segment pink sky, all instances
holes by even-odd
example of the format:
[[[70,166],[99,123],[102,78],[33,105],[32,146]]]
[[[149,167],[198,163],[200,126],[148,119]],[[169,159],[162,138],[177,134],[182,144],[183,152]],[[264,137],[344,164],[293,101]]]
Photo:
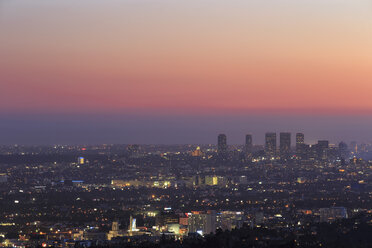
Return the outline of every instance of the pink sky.
[[[0,3],[0,112],[62,112],[145,112],[218,113],[274,111],[285,112],[334,113],[343,114],[372,112],[372,4],[368,1],[325,0],[241,1],[94,1],[4,1]]]

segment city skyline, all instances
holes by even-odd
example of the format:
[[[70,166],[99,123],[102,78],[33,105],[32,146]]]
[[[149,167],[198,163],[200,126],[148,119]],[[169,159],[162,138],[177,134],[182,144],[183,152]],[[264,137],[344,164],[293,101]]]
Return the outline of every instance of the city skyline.
[[[144,0],[67,0],[59,1],[37,0],[0,0],[0,247],[33,248],[275,248],[331,248],[372,248],[372,72],[372,4],[371,0]]]

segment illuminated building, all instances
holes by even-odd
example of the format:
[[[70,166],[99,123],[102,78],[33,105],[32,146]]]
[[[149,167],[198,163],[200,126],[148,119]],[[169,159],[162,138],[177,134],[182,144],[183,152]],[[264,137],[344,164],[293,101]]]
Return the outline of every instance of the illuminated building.
[[[201,235],[210,234],[210,233],[214,233],[216,229],[216,213],[213,211],[208,211],[207,213],[197,212],[193,212],[193,213],[189,215],[189,223],[188,221],[189,227],[189,233],[197,233]]]
[[[198,146],[191,154],[191,156],[195,157],[199,157],[203,156],[203,152],[202,152],[200,147]]]
[[[304,153],[305,144],[304,143],[304,134],[302,133],[296,133],[296,156],[301,159],[303,157]]]
[[[250,156],[252,153],[252,136],[251,134],[247,134],[245,138],[245,150],[246,156]]]
[[[156,216],[156,220],[155,223],[159,228],[159,229],[163,231],[166,230],[171,226],[179,225],[180,223],[180,221],[179,216],[171,212],[167,213],[168,212],[163,212]]]
[[[217,227],[224,231],[227,230],[231,231],[233,229],[242,227],[245,219],[243,212],[227,211],[222,211],[217,214],[216,219]]]
[[[177,235],[181,234],[180,233],[180,224],[169,224],[167,227],[167,231],[171,233],[173,233]]]
[[[78,163],[79,165],[83,165],[85,162],[85,161],[84,157],[79,157],[78,159]]]
[[[302,177],[298,177],[297,179],[297,183],[298,183],[302,184],[306,182],[306,179]]]
[[[205,176],[205,185],[211,186],[218,185],[218,177],[216,176]]]
[[[192,178],[193,186],[199,186],[203,184],[203,178],[199,175],[197,176],[193,176]]]
[[[267,157],[271,159],[271,158],[275,157],[276,153],[276,148],[277,150],[276,143],[276,133],[275,133],[270,132],[265,134],[265,152]]]
[[[179,220],[179,224],[185,226],[189,225],[188,224],[188,217],[180,217]]]
[[[130,233],[140,231],[137,229],[136,222],[136,218],[134,218],[131,216],[130,215],[130,219],[128,231]]]
[[[348,216],[346,208],[342,207],[332,207],[330,208],[321,208],[320,211],[320,222],[332,222],[338,219],[344,219],[348,218]]]
[[[124,236],[124,233],[123,232],[119,230],[119,223],[116,221],[115,220],[112,224],[112,231],[111,229],[107,235],[107,239],[110,240],[113,238],[120,237]]]
[[[346,160],[348,157],[349,159],[350,154],[347,144],[343,142],[340,142],[339,145],[339,154],[340,158]]]
[[[328,158],[329,142],[330,141],[324,140],[319,140],[317,146],[318,159],[321,160],[327,160]]]
[[[287,159],[290,157],[291,143],[291,133],[283,132],[281,132],[280,135],[280,155],[282,159]]]
[[[247,184],[248,183],[247,176],[243,175],[244,176],[240,176],[239,179],[239,184]]]
[[[227,136],[224,134],[219,134],[218,137],[218,144],[217,151],[219,155],[226,155],[227,151]]]

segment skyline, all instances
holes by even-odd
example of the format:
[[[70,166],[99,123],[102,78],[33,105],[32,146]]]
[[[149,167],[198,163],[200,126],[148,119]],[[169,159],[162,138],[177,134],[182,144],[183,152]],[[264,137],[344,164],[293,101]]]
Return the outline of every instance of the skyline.
[[[306,248],[333,247],[372,247],[372,56],[372,0],[144,0],[0,0],[0,247],[35,248],[222,248],[238,247],[255,248],[301,247]]]
[[[250,132],[260,138],[265,131],[306,132],[313,143],[320,137],[336,141],[346,140],[371,141],[372,111],[372,75],[370,71],[372,67],[372,3],[366,0],[357,2],[326,0],[320,1],[308,0],[299,2],[294,0],[272,1],[171,1],[167,0],[151,1],[77,1],[50,2],[38,0],[31,1],[0,1],[0,28],[3,34],[0,38],[0,127],[0,144],[30,143],[116,143],[122,140],[134,141],[129,143],[213,143],[215,134],[223,132],[232,137],[232,141],[240,144],[240,135]]]

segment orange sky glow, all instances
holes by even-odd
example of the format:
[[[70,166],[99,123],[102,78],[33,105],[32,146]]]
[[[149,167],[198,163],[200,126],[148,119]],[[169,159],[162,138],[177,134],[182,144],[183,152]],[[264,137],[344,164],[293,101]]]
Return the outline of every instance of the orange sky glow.
[[[89,5],[72,1],[55,2],[41,1],[5,1],[0,4],[0,83],[0,112],[82,112],[86,111],[119,112],[172,112],[195,113],[264,112],[355,113],[372,113],[372,7],[369,1],[294,1],[213,1],[156,1],[109,1],[104,3],[100,1],[89,1]]]

